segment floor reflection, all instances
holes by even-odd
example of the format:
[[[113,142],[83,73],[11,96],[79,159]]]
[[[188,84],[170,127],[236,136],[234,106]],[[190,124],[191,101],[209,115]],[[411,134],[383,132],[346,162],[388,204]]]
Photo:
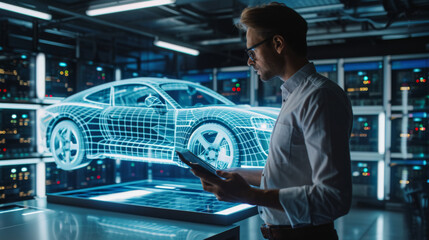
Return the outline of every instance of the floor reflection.
[[[97,239],[97,236],[109,236],[109,239],[145,239],[156,240],[179,239],[184,240],[205,239],[213,235],[214,233],[206,229],[196,230],[188,229],[184,226],[179,226],[169,223],[156,222],[145,220],[129,219],[112,217],[108,216],[84,215],[81,214],[77,215],[65,212],[59,212],[58,215],[53,222],[51,228],[51,233],[55,240],[70,240],[93,239]]]
[[[423,240],[423,229],[420,229],[420,234],[416,236],[416,235],[412,233],[415,227],[422,227],[420,226],[411,226],[404,211],[402,210],[392,211],[370,208],[369,209],[363,208],[352,208],[349,214],[335,221],[335,225],[340,239],[345,240],[388,240],[392,239],[399,240],[407,240],[412,239],[419,240]]]

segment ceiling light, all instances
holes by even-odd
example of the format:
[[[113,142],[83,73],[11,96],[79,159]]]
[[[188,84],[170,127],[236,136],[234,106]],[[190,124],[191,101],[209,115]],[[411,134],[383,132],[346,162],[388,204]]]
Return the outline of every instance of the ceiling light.
[[[166,42],[157,40],[155,40],[154,43],[154,45],[160,47],[176,51],[184,53],[195,56],[198,56],[200,51],[193,49],[182,46]]]
[[[90,9],[85,12],[89,16],[94,16],[107,14],[126,11],[138,9],[151,7],[170,4],[175,3],[176,0],[149,0],[145,1],[140,1],[132,3],[122,4],[106,7]]]
[[[239,37],[235,37],[233,38],[216,39],[208,40],[204,40],[199,43],[202,45],[215,45],[224,44],[235,43],[239,43],[243,42],[241,38]]]
[[[9,4],[2,2],[0,2],[0,9],[3,9],[9,11],[34,17],[46,20],[51,20],[53,15],[45,13],[41,12],[26,8],[21,7],[14,5]]]

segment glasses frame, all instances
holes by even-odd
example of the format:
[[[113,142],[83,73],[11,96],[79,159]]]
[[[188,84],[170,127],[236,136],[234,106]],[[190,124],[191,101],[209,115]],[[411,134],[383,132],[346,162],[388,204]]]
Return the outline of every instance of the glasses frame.
[[[269,37],[254,45],[246,49],[245,50],[245,51],[250,59],[253,61],[255,61],[255,58],[249,53],[252,52],[253,52],[253,55],[255,55],[254,52],[255,49],[265,43],[272,39],[275,35],[273,35]]]

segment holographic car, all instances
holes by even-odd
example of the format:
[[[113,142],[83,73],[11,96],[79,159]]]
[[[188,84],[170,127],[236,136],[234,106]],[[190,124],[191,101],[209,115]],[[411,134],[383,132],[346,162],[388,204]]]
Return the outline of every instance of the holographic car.
[[[200,157],[217,168],[222,169],[232,167],[259,167],[264,166],[268,153],[268,147],[272,129],[280,108],[252,107],[245,105],[237,105],[221,95],[207,88],[192,82],[171,79],[153,78],[136,78],[103,84],[75,94],[58,103],[45,108],[40,115],[40,123],[43,141],[60,168],[70,170],[86,166],[94,159],[108,158],[171,164],[187,167],[178,158],[175,152],[175,148],[187,148]]]

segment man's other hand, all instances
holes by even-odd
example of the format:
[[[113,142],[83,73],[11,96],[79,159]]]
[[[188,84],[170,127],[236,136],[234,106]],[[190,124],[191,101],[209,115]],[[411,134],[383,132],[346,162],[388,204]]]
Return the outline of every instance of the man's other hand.
[[[238,173],[232,172],[221,171],[221,170],[216,171],[217,174],[224,179],[214,177],[197,170],[191,168],[191,172],[196,176],[200,178],[202,185],[204,190],[215,194],[216,198],[221,201],[234,202],[246,203],[250,203],[253,195],[253,188],[246,182],[244,178],[239,175]]]

